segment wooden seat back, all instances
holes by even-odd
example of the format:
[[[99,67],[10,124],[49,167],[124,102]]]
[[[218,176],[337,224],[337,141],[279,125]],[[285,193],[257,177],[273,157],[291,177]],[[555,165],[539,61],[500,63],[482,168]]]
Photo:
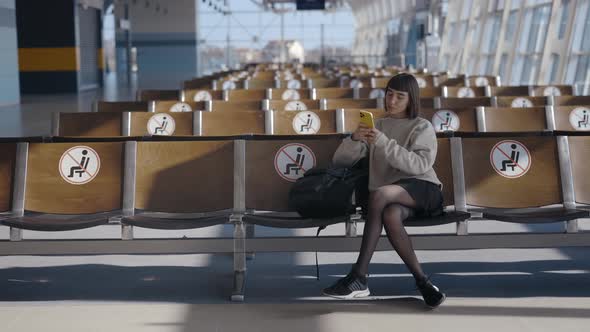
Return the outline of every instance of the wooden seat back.
[[[13,187],[13,182],[15,169],[16,155],[16,143],[0,143],[0,212],[3,212],[11,210]]]
[[[124,142],[90,142],[88,143],[30,143],[28,151],[24,210],[36,212],[58,214],[89,214],[119,210],[122,206],[122,190]],[[82,157],[88,158],[82,166]]]
[[[231,209],[233,205],[234,179],[234,141],[187,141],[185,142],[137,142],[135,197],[135,208],[150,211],[178,213],[195,213]]]
[[[500,137],[462,138],[462,146],[467,204],[480,207],[493,208],[518,208],[537,207],[554,204],[558,204],[562,202],[559,165],[555,138],[550,136],[529,136],[527,137]],[[506,170],[501,171],[504,165]]]
[[[253,140],[246,141],[246,171],[245,175],[246,181],[245,192],[246,200],[246,209],[252,209],[266,211],[290,211],[288,204],[288,197],[289,191],[294,182],[312,167],[328,167],[331,163],[333,154],[341,142],[341,136],[326,135],[325,137],[318,137],[300,136],[302,139],[283,139]]]
[[[122,136],[122,118],[124,113],[88,112],[76,113],[59,113],[58,132],[53,134],[61,136],[98,137],[105,137]],[[133,112],[131,113],[144,114],[151,114],[146,112]]]
[[[590,178],[588,170],[588,166],[590,163],[590,137],[586,136],[569,136],[568,139],[574,189],[575,199],[576,203],[586,204],[590,204]]]
[[[547,124],[545,112],[545,108],[540,108],[483,108],[485,116],[484,118],[487,132],[520,132],[533,131],[537,132],[547,130]]]
[[[201,116],[201,136],[227,136],[247,134],[265,134],[265,120],[266,112],[258,110],[259,111],[222,112],[196,112],[195,116]]]
[[[131,112],[135,111],[140,112],[148,112],[148,101],[115,102],[97,101],[94,105],[94,111],[99,112]]]

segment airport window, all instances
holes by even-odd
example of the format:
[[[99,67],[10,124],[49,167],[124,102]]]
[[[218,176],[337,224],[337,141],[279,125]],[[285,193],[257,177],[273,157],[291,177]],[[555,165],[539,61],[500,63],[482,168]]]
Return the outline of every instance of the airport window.
[[[511,85],[519,85],[520,83],[522,73],[523,69],[524,56],[520,55],[518,56],[517,56],[512,67],[510,78]]]
[[[467,73],[469,74],[473,74],[474,72],[475,63],[477,59],[475,59],[477,58],[472,56],[472,57],[469,58],[467,66]]]
[[[566,81],[565,79],[566,84],[573,84],[574,82],[574,78],[578,60],[578,56],[572,56],[569,61],[568,64],[566,76]]]
[[[496,58],[492,55],[488,55],[490,56],[487,56],[487,63],[485,68],[485,72],[483,74],[489,75],[493,74],[494,58]]]
[[[574,82],[573,83],[577,85],[582,85],[587,81],[590,79],[590,55],[582,55],[584,56],[579,56],[577,67],[575,74]]]
[[[504,1],[502,0],[490,0],[488,4],[488,12],[492,12],[496,11],[501,10],[504,8]]]
[[[590,1],[585,1],[582,5],[578,7],[576,18],[574,24],[573,36],[572,51],[577,53],[583,51],[584,39],[590,38],[588,35],[588,27],[590,24],[587,20],[590,18],[588,12],[590,9]]]
[[[462,10],[460,18],[462,20],[468,20],[470,16],[473,3],[473,0],[465,0],[467,1],[463,2]]]
[[[536,82],[542,53],[544,46],[550,15],[551,9],[549,5],[541,5],[543,6],[531,7],[525,9],[523,21],[523,28],[519,36],[517,60],[510,80],[516,84],[533,84]]]
[[[529,52],[539,53],[543,50],[545,41],[545,37],[547,32],[551,10],[551,6],[546,5],[535,8],[534,11],[531,32],[529,38],[529,44],[527,50]]]
[[[513,37],[517,30],[517,23],[519,11],[517,10],[512,10],[509,15],[507,20],[507,24],[505,32],[505,37],[504,39],[507,43],[511,43],[513,41]]]
[[[508,55],[509,54],[503,53],[500,59],[499,70],[498,69],[499,75],[503,78],[504,78],[508,77],[507,66],[508,59]]]
[[[548,75],[545,80],[545,83],[550,84],[554,82],[556,82],[557,77],[557,72],[559,65],[559,54],[553,53],[552,55],[551,53],[550,64],[550,71],[548,71]]]
[[[573,30],[573,37],[570,57],[569,57],[566,76],[566,83],[582,86],[590,79],[590,75],[589,72],[590,68],[589,64],[590,60],[590,1],[586,0],[576,8],[576,15]]]
[[[467,33],[468,25],[468,21],[462,21],[459,27],[459,32],[457,40],[459,43],[463,43],[465,40],[466,35]]]
[[[531,8],[530,8],[525,11],[522,25],[523,27],[522,31],[520,32],[518,46],[518,51],[524,54],[527,50],[527,46],[529,43],[529,37],[532,27],[532,17],[533,13]]]
[[[485,53],[494,53],[496,50],[498,40],[498,36],[500,28],[501,19],[503,14],[499,13],[489,17],[485,24],[484,36],[483,41],[483,49]]]
[[[524,57],[523,66],[522,70],[522,74],[520,82],[521,85],[531,85],[536,83],[536,74],[538,73],[540,66],[540,57],[537,55],[528,55]]]
[[[476,22],[475,26],[475,30],[474,28],[471,38],[471,46],[473,47],[477,45],[479,45],[479,43],[481,40],[481,32],[482,24],[479,24],[480,20],[478,17],[475,21]]]
[[[523,1],[519,0],[512,0],[511,3],[511,10],[518,9],[521,7],[521,2]]]
[[[563,39],[567,29],[568,18],[569,14],[569,9],[570,1],[568,0],[563,0],[561,8],[561,13],[560,24],[558,34],[558,39]]]

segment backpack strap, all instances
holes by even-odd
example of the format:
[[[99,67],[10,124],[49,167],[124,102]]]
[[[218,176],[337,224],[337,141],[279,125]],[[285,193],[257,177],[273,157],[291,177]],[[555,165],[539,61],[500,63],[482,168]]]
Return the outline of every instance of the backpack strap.
[[[319,275],[319,268],[318,257],[318,253],[316,250],[315,254],[316,262],[316,278],[318,281],[320,280]],[[316,235],[316,237],[319,237],[320,232],[326,228],[328,226],[319,226]]]

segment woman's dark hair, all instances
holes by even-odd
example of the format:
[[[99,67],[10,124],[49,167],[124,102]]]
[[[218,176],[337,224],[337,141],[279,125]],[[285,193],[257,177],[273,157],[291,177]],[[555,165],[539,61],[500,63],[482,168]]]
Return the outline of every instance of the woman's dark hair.
[[[407,92],[409,99],[407,109],[408,117],[412,119],[417,117],[420,111],[419,94],[419,87],[417,81],[413,75],[405,73],[401,73],[392,77],[389,81],[386,89],[391,89],[399,91]],[[385,103],[386,112],[387,110],[387,104]]]

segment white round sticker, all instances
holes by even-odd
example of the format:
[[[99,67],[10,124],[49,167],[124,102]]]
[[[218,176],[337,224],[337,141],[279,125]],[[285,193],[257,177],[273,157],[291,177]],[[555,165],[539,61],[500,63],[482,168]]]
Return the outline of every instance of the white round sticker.
[[[169,114],[165,113],[159,113],[152,116],[148,121],[147,125],[148,133],[152,135],[162,135],[169,136],[173,134],[175,130],[175,121],[173,117]]]
[[[529,150],[521,142],[510,140],[505,140],[496,144],[492,149],[490,153],[490,161],[495,171],[500,175],[507,178],[517,178],[522,176],[527,173],[531,166],[531,159]]]
[[[222,85],[222,89],[225,90],[232,90],[236,89],[236,83],[234,81],[228,80],[230,81],[225,81]]]
[[[180,102],[173,105],[169,110],[171,112],[192,112],[192,109],[190,105],[189,104]]]
[[[580,131],[590,131],[590,125],[589,121],[590,115],[590,108],[581,107],[577,107],[571,111],[569,117],[569,121],[571,125],[575,130]]]
[[[59,162],[59,169],[61,177],[68,183],[76,185],[80,185],[88,183],[96,177],[100,169],[100,158],[97,152],[88,146],[77,146],[69,149],[65,152],[62,155]]]
[[[425,80],[421,77],[416,77],[416,78],[419,88],[423,88],[427,87],[427,83],[426,80]]]
[[[432,119],[432,123],[434,127],[437,132],[452,131],[457,131],[460,127],[460,120],[457,114],[450,110],[440,110],[435,113]]]
[[[303,176],[306,171],[316,166],[316,159],[312,150],[305,145],[297,143],[292,143],[284,146],[276,153],[274,160],[275,169],[280,177],[290,182],[294,182],[299,178]]]
[[[475,93],[474,90],[468,87],[461,87],[458,91],[457,96],[460,98],[471,98],[475,97]]]
[[[292,89],[288,89],[284,91],[281,96],[282,100],[301,100],[300,95],[298,91]]]
[[[374,89],[370,92],[369,97],[371,99],[381,99],[385,97],[385,92],[381,89]]]
[[[287,88],[292,89],[300,89],[301,87],[301,82],[299,80],[289,79],[287,83]]]
[[[306,105],[304,103],[294,100],[296,101],[291,101],[286,104],[284,110],[287,111],[306,111],[307,109]]]
[[[212,98],[211,94],[207,91],[198,91],[194,96],[193,100],[196,102],[205,101],[211,101],[212,99]]]
[[[352,88],[362,88],[363,86],[362,82],[360,80],[356,79],[352,79],[349,84],[349,87]]]
[[[303,111],[298,113],[297,113],[293,119],[292,125],[294,130],[299,134],[315,134],[320,131],[321,126],[321,122],[319,117],[316,113],[308,111]]]
[[[475,81],[475,85],[479,87],[488,86],[489,84],[489,82],[487,78],[485,77],[477,77]]]
[[[543,91],[543,96],[561,96],[561,92],[560,89],[554,86],[547,86]]]
[[[517,97],[519,98],[515,98],[511,103],[511,107],[514,108],[524,108],[533,107],[533,103],[527,98],[521,97]]]

